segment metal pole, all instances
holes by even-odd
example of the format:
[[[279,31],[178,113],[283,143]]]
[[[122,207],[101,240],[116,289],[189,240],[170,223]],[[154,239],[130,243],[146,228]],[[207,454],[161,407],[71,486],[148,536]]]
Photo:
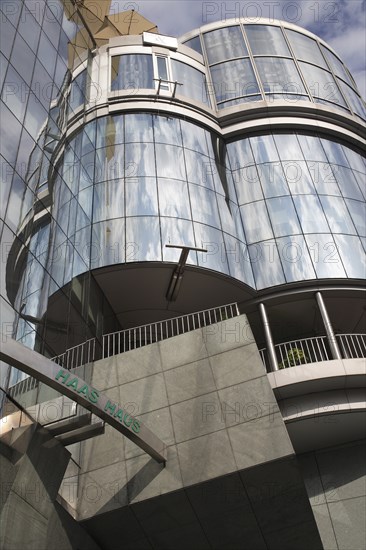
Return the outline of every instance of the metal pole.
[[[315,294],[320,313],[322,318],[326,333],[331,352],[333,359],[342,359],[342,357],[336,339],[326,308],[322,295],[319,291]]]
[[[264,330],[270,365],[272,371],[276,371],[280,369],[279,368],[272,336],[270,327],[265,307],[263,303],[259,303],[259,309]]]

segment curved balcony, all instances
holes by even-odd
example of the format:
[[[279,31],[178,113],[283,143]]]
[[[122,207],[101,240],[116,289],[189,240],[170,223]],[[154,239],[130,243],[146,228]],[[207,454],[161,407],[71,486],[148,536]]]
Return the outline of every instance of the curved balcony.
[[[326,335],[289,341],[274,345],[279,369],[281,369],[318,362],[329,361],[333,359],[327,337]],[[337,334],[336,339],[343,359],[353,359],[366,358],[366,334]],[[268,373],[271,370],[268,356],[268,352],[266,348],[261,348],[260,352],[261,357]]]

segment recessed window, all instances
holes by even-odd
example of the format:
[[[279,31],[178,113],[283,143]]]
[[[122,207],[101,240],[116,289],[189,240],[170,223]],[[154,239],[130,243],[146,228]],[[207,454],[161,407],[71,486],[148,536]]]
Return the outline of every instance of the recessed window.
[[[147,54],[126,54],[112,57],[111,89],[112,91],[121,90],[129,90],[152,89],[155,87],[153,79],[153,67],[152,56]]]

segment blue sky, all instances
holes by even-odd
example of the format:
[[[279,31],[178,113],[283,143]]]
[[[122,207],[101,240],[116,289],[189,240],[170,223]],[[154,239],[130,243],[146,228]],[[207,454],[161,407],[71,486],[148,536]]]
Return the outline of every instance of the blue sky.
[[[190,30],[215,21],[224,21],[231,18],[245,17],[249,20],[256,20],[259,16],[285,20],[300,26],[316,34],[328,43],[333,48],[346,64],[352,73],[364,98],[366,97],[366,75],[365,62],[366,40],[366,0],[339,0],[334,2],[326,0],[303,0],[295,2],[284,0],[270,1],[216,1],[180,0],[141,0],[137,1],[119,0],[111,0],[111,11],[115,12],[134,9],[153,22],[157,24],[161,33],[173,36],[179,36]]]

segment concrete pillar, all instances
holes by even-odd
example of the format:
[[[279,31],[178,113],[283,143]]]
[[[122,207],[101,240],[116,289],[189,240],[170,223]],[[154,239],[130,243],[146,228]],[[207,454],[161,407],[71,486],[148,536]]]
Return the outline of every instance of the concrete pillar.
[[[342,357],[336,339],[326,308],[322,295],[319,291],[315,294],[320,313],[321,314],[326,333],[328,342],[330,347],[331,353],[333,359],[342,359]]]
[[[279,368],[275,350],[270,327],[265,307],[263,303],[259,303],[259,309],[264,330],[266,343],[271,371],[275,371],[279,370]]]

